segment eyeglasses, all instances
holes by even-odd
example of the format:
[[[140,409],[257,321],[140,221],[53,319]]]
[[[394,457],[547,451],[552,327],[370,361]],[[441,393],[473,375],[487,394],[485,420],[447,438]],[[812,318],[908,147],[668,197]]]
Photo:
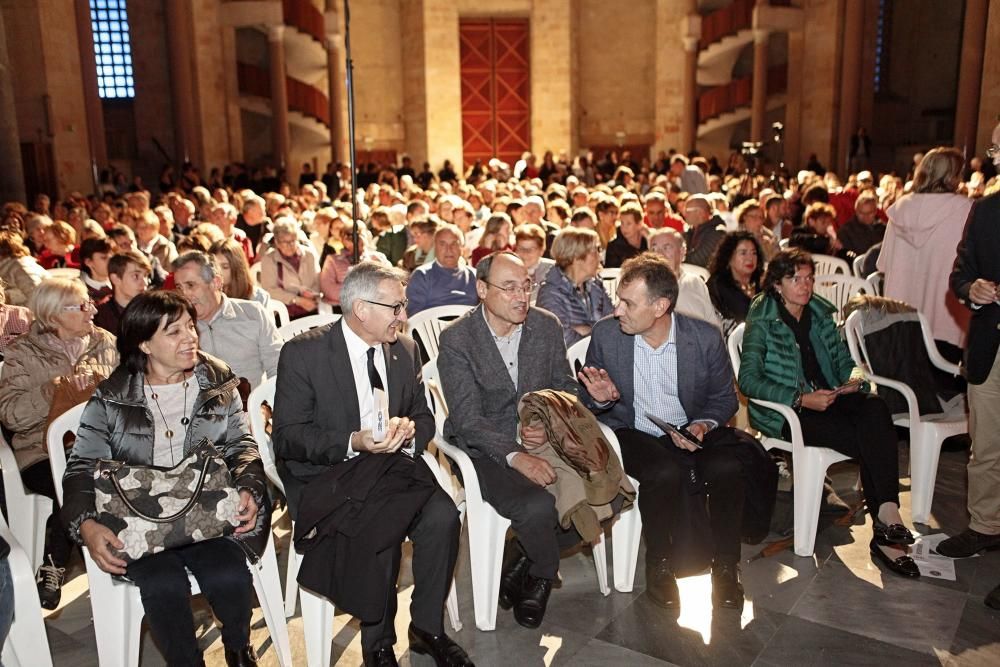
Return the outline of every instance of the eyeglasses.
[[[392,309],[394,316],[398,316],[402,310],[404,310],[408,304],[408,300],[404,299],[400,302],[393,304],[388,304],[366,299],[361,299],[367,303]]]
[[[66,312],[90,312],[98,310],[93,300],[89,300],[84,303],[64,306],[61,309]]]
[[[520,285],[508,285],[502,286],[483,280],[486,284],[495,288],[503,292],[509,296],[529,296],[537,285],[535,282],[528,281]]]

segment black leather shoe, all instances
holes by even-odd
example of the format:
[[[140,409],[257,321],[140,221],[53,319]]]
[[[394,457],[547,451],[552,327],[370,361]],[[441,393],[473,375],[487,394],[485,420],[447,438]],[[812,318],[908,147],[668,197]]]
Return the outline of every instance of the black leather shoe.
[[[920,578],[920,572],[916,563],[910,556],[905,554],[894,559],[885,553],[880,547],[877,541],[874,538],[870,544],[870,550],[874,560],[880,562],[895,573],[908,578]]]
[[[990,535],[979,533],[968,527],[966,530],[955,536],[946,539],[938,544],[936,550],[938,554],[952,558],[964,558],[973,556],[984,550],[1000,547],[1000,535]]]
[[[371,652],[366,652],[363,657],[364,663],[364,667],[399,667],[391,646],[382,648]]]
[[[224,652],[227,667],[255,667],[258,665],[257,658],[254,648],[251,644],[247,644],[243,649],[237,650],[226,648]]]
[[[525,555],[521,554],[510,561],[501,578],[498,602],[500,607],[506,611],[516,604],[519,598],[524,576],[530,565],[529,559]]]
[[[875,539],[881,546],[908,546],[915,543],[915,539],[911,532],[901,524],[894,524],[888,525],[876,520],[873,526],[873,531]]]
[[[411,623],[408,630],[408,635],[410,650],[415,653],[431,656],[435,661],[437,667],[474,667],[474,664],[463,649],[455,642],[445,634],[433,635],[418,628]]]
[[[553,584],[552,580],[534,577],[526,573],[523,578],[520,594],[520,598],[514,606],[514,618],[522,626],[533,629],[539,627],[543,619]]]
[[[646,563],[646,593],[652,602],[663,608],[670,610],[679,610],[680,606],[679,590],[676,579],[670,567],[669,559],[660,559],[652,563]]]
[[[739,566],[735,563],[730,564],[724,563],[714,563],[712,569],[712,594],[713,606],[734,609],[741,609],[744,603],[744,590],[739,580]]]
[[[1000,585],[998,585],[984,598],[984,604],[989,607],[996,610],[1000,610]]]

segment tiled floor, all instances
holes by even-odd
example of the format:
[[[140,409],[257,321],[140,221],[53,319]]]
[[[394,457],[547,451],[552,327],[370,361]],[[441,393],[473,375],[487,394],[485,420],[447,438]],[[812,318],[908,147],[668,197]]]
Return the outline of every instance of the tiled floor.
[[[708,575],[681,580],[682,613],[673,616],[650,603],[643,594],[643,572],[640,566],[634,593],[599,596],[590,553],[579,553],[562,560],[562,587],[554,591],[543,627],[532,632],[517,625],[509,612],[499,612],[496,632],[480,633],[474,626],[467,548],[463,548],[457,579],[463,630],[453,634],[480,666],[572,665],[576,666],[739,665],[1000,665],[1000,613],[983,606],[983,596],[1000,581],[1000,551],[957,562],[957,582],[924,578],[915,582],[900,578],[875,566],[867,553],[871,526],[860,517],[852,527],[822,523],[813,558],[799,558],[790,551],[750,561],[762,546],[744,546],[743,578],[748,598],[743,612],[724,610],[714,614],[708,601],[710,586]],[[88,667],[97,663],[86,579],[78,567],[66,588],[63,606],[48,617],[49,638],[55,666]],[[944,452],[941,461],[932,524],[923,532],[955,532],[965,527],[965,452]],[[333,662],[353,667],[361,664],[359,627],[348,617],[339,614],[335,620]],[[407,563],[401,576],[397,653],[403,666],[430,667],[433,662],[421,656],[410,657],[405,641],[406,611],[412,584]],[[207,665],[224,665],[220,638],[205,602],[195,603]],[[278,665],[259,609],[254,617],[253,643],[262,653],[261,665]],[[844,463],[835,470],[835,487],[850,501],[857,468]],[[288,621],[296,666],[306,664],[300,616]],[[142,666],[164,664],[147,632],[144,636]],[[908,517],[908,479],[903,480],[904,517]]]

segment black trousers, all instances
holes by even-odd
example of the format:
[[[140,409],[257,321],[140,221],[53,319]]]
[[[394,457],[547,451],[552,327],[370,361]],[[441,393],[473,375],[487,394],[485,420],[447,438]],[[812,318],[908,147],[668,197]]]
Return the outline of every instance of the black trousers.
[[[555,580],[559,567],[560,551],[574,546],[582,540],[578,532],[572,529],[567,530],[561,529],[553,495],[544,488],[531,481],[516,470],[486,458],[472,458],[484,499],[502,516],[510,520],[521,547],[531,564],[528,572],[535,577]]]
[[[686,474],[689,459],[693,458],[698,476],[707,486],[709,519],[714,545],[714,560],[725,563],[736,563],[740,557],[740,537],[744,500],[744,476],[742,464],[733,456],[731,446],[712,446],[731,436],[731,428],[719,427],[706,434],[703,449],[691,454],[677,448],[668,436],[656,437],[635,429],[621,429],[616,432],[622,451],[624,470],[639,482],[639,506],[647,549],[647,562],[671,557],[675,541],[683,536],[686,517],[679,516],[678,508],[687,504],[680,494],[688,494]]]
[[[50,556],[55,567],[65,567],[73,548],[73,544],[69,537],[67,528],[62,519],[60,509],[56,500],[56,495],[49,461],[45,459],[30,466],[21,471],[22,482],[28,491],[42,495],[53,500],[53,510],[47,521],[43,560],[43,564],[48,565]]]
[[[443,619],[445,602],[451,586],[458,553],[461,525],[454,502],[442,489],[436,489],[409,526],[408,535],[413,546],[412,566],[414,583],[410,611],[413,625],[434,635],[444,634]],[[395,586],[390,586],[385,601],[385,611],[380,621],[375,623],[361,623],[361,638],[363,651],[368,652],[391,646],[396,642],[394,623],[398,603]],[[401,556],[401,545],[381,552],[377,555],[380,564],[384,566],[387,580],[394,582],[398,579]]]
[[[898,441],[889,408],[879,396],[859,392],[840,396],[826,411],[819,412],[803,408],[799,417],[806,446],[825,446],[859,461],[864,496],[871,516],[875,518],[881,504],[887,502],[899,503],[899,484]],[[786,423],[784,436],[789,437],[788,427]]]
[[[190,602],[191,592],[187,571],[193,574],[222,626],[221,633],[225,648],[237,650],[248,645],[252,610],[251,591],[252,581],[243,549],[230,539],[216,538],[148,556],[129,564],[126,575],[138,585],[145,612],[154,638],[170,667],[198,665],[202,659],[202,652],[198,646]]]

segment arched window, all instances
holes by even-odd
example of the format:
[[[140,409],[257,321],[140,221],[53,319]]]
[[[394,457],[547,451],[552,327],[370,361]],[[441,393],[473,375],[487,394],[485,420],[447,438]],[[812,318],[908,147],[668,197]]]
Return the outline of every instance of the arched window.
[[[110,99],[133,98],[135,94],[132,55],[126,6],[126,0],[89,0],[91,21],[95,54],[98,89],[101,98]]]

